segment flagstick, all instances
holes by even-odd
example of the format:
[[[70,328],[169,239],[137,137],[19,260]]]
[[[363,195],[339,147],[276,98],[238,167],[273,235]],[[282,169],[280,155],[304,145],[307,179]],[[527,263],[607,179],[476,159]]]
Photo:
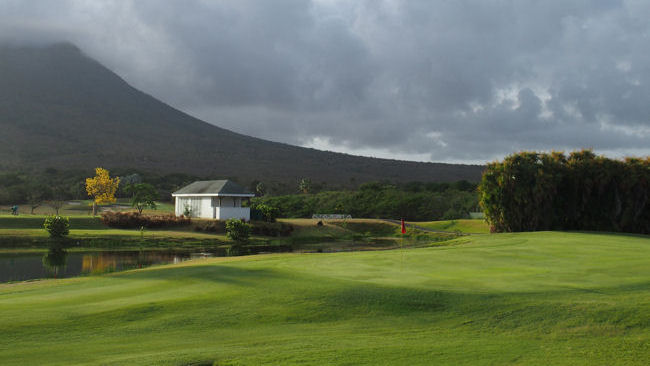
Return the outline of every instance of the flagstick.
[[[401,219],[401,233],[400,252],[400,258],[401,256],[400,265],[400,272],[402,272],[403,268],[404,254],[403,249],[405,230],[406,232],[406,227],[403,219]]]
[[[400,272],[402,271],[404,258],[403,247],[404,238],[404,234],[402,234],[400,249],[401,258],[400,265]]]

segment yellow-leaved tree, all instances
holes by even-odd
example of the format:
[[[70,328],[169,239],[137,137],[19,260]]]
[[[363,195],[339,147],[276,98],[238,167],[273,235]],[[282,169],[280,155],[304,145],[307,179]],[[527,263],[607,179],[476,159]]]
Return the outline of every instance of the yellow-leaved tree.
[[[105,169],[99,167],[95,169],[96,175],[95,177],[86,179],[86,190],[89,196],[94,197],[93,206],[93,215],[97,214],[97,204],[113,203],[116,201],[115,196],[120,181],[119,177],[111,178],[108,171]]]

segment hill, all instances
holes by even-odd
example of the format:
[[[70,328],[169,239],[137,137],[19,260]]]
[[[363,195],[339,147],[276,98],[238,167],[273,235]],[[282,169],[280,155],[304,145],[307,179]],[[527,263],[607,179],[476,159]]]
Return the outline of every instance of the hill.
[[[262,364],[307,365],[649,365],[650,322],[647,315],[650,310],[650,250],[647,237],[619,235],[538,232],[532,233],[481,235],[461,238],[466,244],[412,250],[317,254],[290,254],[206,259],[180,264],[106,275],[0,285],[0,362],[4,365],[48,364],[161,365],[257,365]]]
[[[111,168],[131,168],[163,174],[182,173],[203,176],[236,178],[243,182],[255,180],[294,182],[301,177],[308,177],[317,182],[347,184],[352,180],[359,182],[386,180],[398,182],[415,181],[478,181],[483,166],[412,162],[361,157],[287,145],[242,135],[204,122],[175,109],[132,87],[114,73],[69,44],[57,44],[43,47],[0,46],[0,170],[34,170],[52,167],[59,169],[88,169],[100,166]]]

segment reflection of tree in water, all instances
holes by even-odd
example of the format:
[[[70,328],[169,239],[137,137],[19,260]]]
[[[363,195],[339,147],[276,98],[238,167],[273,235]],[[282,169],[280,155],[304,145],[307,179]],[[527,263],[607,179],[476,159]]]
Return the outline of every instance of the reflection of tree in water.
[[[117,260],[116,256],[111,255],[99,254],[88,254],[83,256],[82,261],[82,272],[89,273],[101,273],[110,272],[114,271],[117,267]]]
[[[48,251],[42,258],[42,262],[44,266],[55,278],[58,277],[59,273],[65,270],[65,267],[67,263],[67,252],[63,248],[56,246],[52,246]]]
[[[103,273],[132,268],[142,268],[153,264],[162,263],[176,263],[182,259],[176,254],[163,252],[148,252],[143,250],[136,252],[124,252],[110,253],[112,252],[87,254],[82,257],[82,272],[87,273]]]

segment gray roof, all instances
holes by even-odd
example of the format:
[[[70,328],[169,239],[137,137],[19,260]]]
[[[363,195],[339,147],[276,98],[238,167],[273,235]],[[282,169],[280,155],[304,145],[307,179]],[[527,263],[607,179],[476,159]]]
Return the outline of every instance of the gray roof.
[[[173,193],[173,195],[180,194],[204,194],[227,195],[231,194],[242,195],[254,195],[243,187],[229,180],[214,180],[212,181],[196,181],[184,187]]]

